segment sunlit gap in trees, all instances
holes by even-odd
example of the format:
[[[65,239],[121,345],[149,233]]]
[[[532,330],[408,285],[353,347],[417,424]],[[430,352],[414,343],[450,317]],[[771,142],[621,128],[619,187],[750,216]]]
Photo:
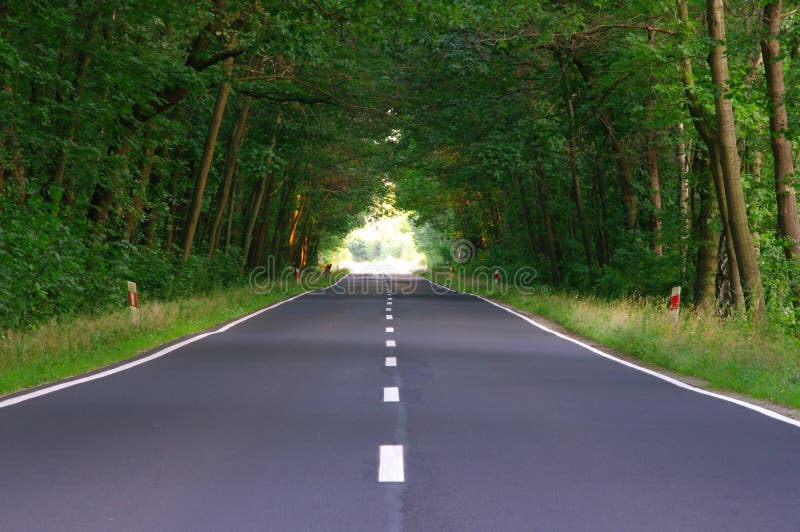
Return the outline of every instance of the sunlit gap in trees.
[[[379,217],[367,217],[363,226],[353,231],[344,238],[340,247],[322,258],[323,262],[332,264],[336,267],[349,270],[354,273],[384,272],[389,273],[409,273],[425,270],[427,261],[425,255],[419,251],[414,235],[414,229],[408,213],[390,210]]]

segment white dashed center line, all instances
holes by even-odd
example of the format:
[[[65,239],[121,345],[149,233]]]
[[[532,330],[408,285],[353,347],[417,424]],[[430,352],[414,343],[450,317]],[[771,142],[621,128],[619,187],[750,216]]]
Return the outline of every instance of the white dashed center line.
[[[383,402],[399,402],[399,387],[383,387]]]
[[[403,445],[381,445],[380,448],[378,482],[404,482],[404,472],[403,449]]]
[[[379,452],[379,465],[378,478],[379,482],[405,482],[403,445],[380,445]],[[383,402],[399,402],[399,387],[383,387]],[[393,315],[388,313],[392,311],[392,294],[387,281],[384,280],[385,291],[386,295],[385,310],[387,314],[385,316],[386,320],[394,320]],[[385,367],[397,367],[397,356],[385,356]],[[397,344],[395,339],[386,339],[386,348],[395,348]],[[388,326],[384,329],[387,334],[394,334],[394,327]]]

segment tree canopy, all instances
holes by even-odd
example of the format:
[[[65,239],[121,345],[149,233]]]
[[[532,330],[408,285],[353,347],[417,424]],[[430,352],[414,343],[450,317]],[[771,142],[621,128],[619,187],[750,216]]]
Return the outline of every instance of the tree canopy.
[[[478,250],[476,264],[536,267],[541,283],[609,295],[661,295],[680,284],[697,307],[764,316],[794,331],[800,331],[800,236],[794,175],[799,126],[798,8],[791,2],[752,0],[439,1],[379,0],[209,0],[197,2],[76,0],[64,2],[0,1],[0,325],[21,326],[64,312],[97,310],[117,299],[119,280],[133,276],[155,298],[240,282],[241,274],[274,258],[278,267],[314,265],[319,250],[337,243],[389,198],[413,215],[420,237],[437,232],[452,240],[467,240]],[[432,263],[450,258],[435,246],[424,246]]]

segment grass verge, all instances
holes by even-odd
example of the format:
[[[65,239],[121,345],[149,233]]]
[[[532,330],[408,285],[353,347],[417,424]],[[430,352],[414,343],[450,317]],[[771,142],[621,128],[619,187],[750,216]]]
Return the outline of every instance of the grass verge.
[[[130,358],[159,345],[233,319],[309,289],[321,287],[317,285],[301,287],[291,283],[284,287],[276,288],[265,294],[257,294],[248,287],[232,288],[209,294],[184,298],[166,302],[151,302],[141,301],[138,324],[132,324],[130,310],[125,308],[97,317],[81,316],[62,319],[41,325],[31,330],[12,330],[0,331],[0,395],[36,386],[93,370]]]
[[[467,291],[485,296],[554,321],[570,331],[636,359],[674,372],[706,381],[709,388],[737,393],[795,409],[800,408],[800,340],[765,326],[758,327],[744,319],[721,319],[711,314],[695,314],[685,308],[676,322],[666,310],[666,302],[644,299],[606,300],[590,296],[570,294],[524,294],[511,288],[504,293],[484,283],[472,283]]]

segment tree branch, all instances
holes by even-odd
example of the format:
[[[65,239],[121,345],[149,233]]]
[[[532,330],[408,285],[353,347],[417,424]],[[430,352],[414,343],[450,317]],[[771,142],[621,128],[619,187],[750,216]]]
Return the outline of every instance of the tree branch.
[[[217,52],[204,61],[200,62],[193,66],[196,70],[201,71],[213,65],[232,57],[237,57],[245,53],[245,50],[240,48],[234,48],[230,49],[227,49]]]
[[[581,37],[593,35],[615,29],[642,29],[647,30],[648,34],[661,33],[673,36],[677,33],[674,31],[656,27],[645,24],[610,24],[608,25],[602,25],[591,28],[582,32],[578,32],[571,34],[571,42]]]
[[[310,105],[319,104],[337,105],[340,103],[331,99],[331,98],[292,93],[284,91],[274,91],[239,88],[236,92],[259,99],[264,99],[281,103],[292,102],[302,103]]]

